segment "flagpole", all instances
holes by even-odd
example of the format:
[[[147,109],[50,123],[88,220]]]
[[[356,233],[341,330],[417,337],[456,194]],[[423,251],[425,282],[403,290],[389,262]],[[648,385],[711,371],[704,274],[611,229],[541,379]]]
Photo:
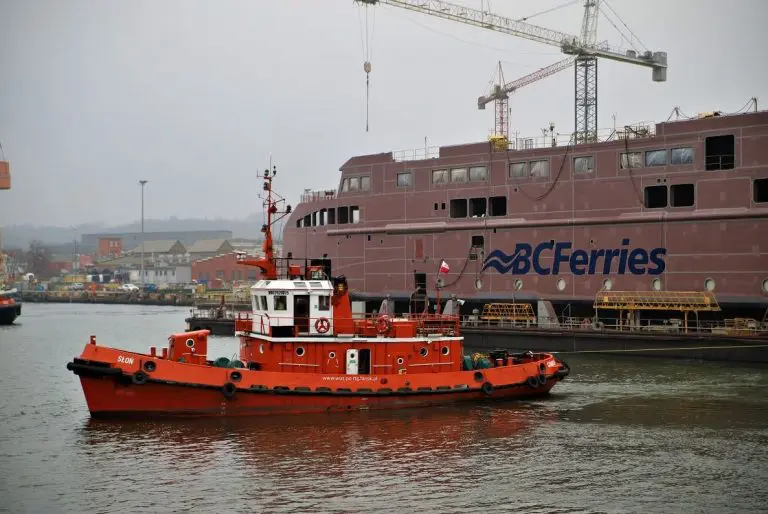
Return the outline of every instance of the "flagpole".
[[[437,303],[436,305],[435,314],[438,315],[440,314],[440,287],[439,283],[440,275],[440,268],[441,270],[443,260],[441,259],[440,263],[438,264],[438,268],[436,282],[435,284],[436,288],[436,299]]]

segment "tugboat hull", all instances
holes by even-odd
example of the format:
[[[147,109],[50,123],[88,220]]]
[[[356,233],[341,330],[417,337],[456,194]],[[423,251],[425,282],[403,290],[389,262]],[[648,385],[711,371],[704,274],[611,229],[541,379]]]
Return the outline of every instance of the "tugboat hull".
[[[15,320],[21,313],[21,304],[11,304],[9,305],[0,305],[0,325],[8,325],[12,324]]]

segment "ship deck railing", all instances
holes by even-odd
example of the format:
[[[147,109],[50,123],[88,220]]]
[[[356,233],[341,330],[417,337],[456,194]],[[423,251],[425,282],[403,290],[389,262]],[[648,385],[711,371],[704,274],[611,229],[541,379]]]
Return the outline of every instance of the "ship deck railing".
[[[307,203],[325,200],[333,200],[336,196],[336,191],[329,189],[327,190],[305,191],[300,198],[300,203]]]

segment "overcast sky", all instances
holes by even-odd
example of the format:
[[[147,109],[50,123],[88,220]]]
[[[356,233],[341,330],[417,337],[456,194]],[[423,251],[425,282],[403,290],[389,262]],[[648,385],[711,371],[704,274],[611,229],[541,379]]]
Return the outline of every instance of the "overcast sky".
[[[255,172],[266,167],[270,153],[278,167],[277,188],[295,204],[303,188],[334,188],[338,181],[338,169],[349,156],[424,146],[425,135],[430,146],[485,140],[493,125],[493,110],[478,111],[475,99],[485,93],[500,59],[507,81],[563,59],[557,48],[388,6],[377,6],[369,15],[372,54],[370,132],[365,133],[365,80],[360,9],[349,0],[0,0],[0,142],[12,167],[13,190],[0,192],[0,225],[24,223],[66,225],[95,221],[114,224],[136,220],[140,215],[140,179],[147,179],[145,217],[244,217],[261,209]],[[668,82],[653,83],[650,69],[601,60],[599,67],[599,126],[611,127],[614,112],[619,124],[666,119],[675,105],[688,114],[711,110],[736,111],[753,95],[768,103],[768,67],[766,63],[768,4],[765,0],[611,0],[609,4],[649,49],[669,52]],[[560,133],[573,131],[573,69],[518,90],[511,98],[512,128],[533,137],[552,120]],[[531,19],[531,23],[579,34],[583,0]],[[560,5],[566,0],[494,0],[490,8],[499,14],[520,18]],[[621,34],[601,15],[597,38],[621,46]],[[455,1],[479,9],[481,0]]]

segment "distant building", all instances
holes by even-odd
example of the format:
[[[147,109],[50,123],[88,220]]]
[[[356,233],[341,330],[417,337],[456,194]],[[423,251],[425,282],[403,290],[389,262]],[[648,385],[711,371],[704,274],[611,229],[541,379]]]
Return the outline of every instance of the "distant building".
[[[193,261],[225,254],[231,253],[235,250],[233,246],[227,239],[217,239],[213,240],[199,240],[190,246],[188,251],[190,255],[190,259]]]
[[[154,240],[150,241],[145,241],[143,247],[143,253],[147,256],[150,255],[156,258],[163,255],[176,255],[188,253],[186,247],[178,240]],[[137,247],[133,248],[125,253],[132,255],[140,255],[142,252],[141,242]]]
[[[185,231],[144,232],[144,242],[163,240],[177,240],[187,247],[199,240],[203,240],[222,239],[227,240],[232,238],[233,234],[231,230],[193,230]],[[122,238],[122,248],[127,249],[134,248],[140,246],[142,240],[142,236],[141,232],[125,232],[123,233],[101,233],[83,234],[81,238],[80,245],[89,251],[96,252],[98,248],[98,242],[99,238],[108,237]]]
[[[153,266],[144,269],[144,284],[154,284],[160,287],[188,284],[192,283],[192,274],[190,265],[177,265],[173,266]],[[130,270],[130,281],[136,284],[141,284],[141,270]]]
[[[123,245],[123,237],[108,236],[103,237],[98,237],[98,243],[97,256],[100,258],[112,258],[117,257],[122,253]]]
[[[238,263],[235,252],[227,254],[215,256],[195,261],[192,264],[192,278],[201,283],[205,283],[212,287],[227,287],[242,282],[252,282],[258,280],[259,274],[259,270],[252,266],[245,266]]]

